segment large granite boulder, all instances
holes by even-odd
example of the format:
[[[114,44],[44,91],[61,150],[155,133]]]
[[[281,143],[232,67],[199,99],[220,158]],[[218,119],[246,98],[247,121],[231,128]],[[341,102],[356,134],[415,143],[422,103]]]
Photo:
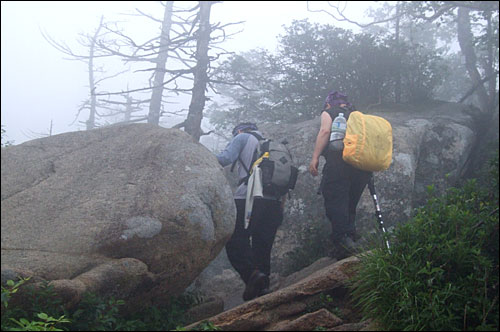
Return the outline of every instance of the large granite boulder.
[[[214,155],[183,131],[144,124],[134,124],[87,131],[73,132],[35,140],[1,149],[1,257],[2,281],[21,275],[51,281],[55,288],[65,294],[70,302],[77,302],[83,291],[111,293],[121,298],[163,299],[182,292],[219,253],[233,231],[236,211],[230,187]]]
[[[396,224],[406,222],[413,214],[415,209],[426,201],[426,186],[434,184],[438,193],[442,193],[460,179],[467,160],[471,153],[477,133],[474,132],[474,112],[479,112],[469,106],[453,103],[435,102],[418,108],[409,106],[377,109],[363,112],[383,116],[391,123],[393,130],[393,160],[388,170],[375,173],[375,185],[385,226],[388,230]],[[320,124],[319,116],[315,119],[291,125],[259,124],[259,128],[265,136],[278,140],[287,139],[289,148],[300,171],[296,186],[286,204],[284,222],[278,230],[272,253],[271,271],[281,274],[290,267],[290,253],[299,248],[307,249],[308,243],[304,243],[303,238],[309,228],[318,228],[326,235],[330,234],[330,225],[325,213],[322,196],[317,194],[321,177],[314,177],[307,171]],[[225,294],[225,286],[236,284],[225,279],[217,287],[214,283],[222,272],[231,269],[224,251],[220,256],[203,272],[193,285],[195,289],[210,293],[215,293],[229,303],[240,303],[244,285],[240,280],[238,291],[231,290]],[[373,200],[366,188],[358,205],[356,222],[358,231],[365,235],[376,231],[378,227]],[[322,157],[320,163],[320,171],[325,161]],[[226,172],[226,176],[231,177],[232,173]]]

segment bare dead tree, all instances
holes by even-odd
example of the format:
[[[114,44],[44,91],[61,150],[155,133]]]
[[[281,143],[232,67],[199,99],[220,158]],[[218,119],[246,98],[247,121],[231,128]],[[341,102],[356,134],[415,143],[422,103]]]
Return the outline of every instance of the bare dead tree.
[[[386,19],[380,20],[375,21],[367,23],[361,23],[346,17],[344,13],[347,5],[347,2],[338,1],[334,3],[327,1],[326,2],[331,9],[327,10],[321,9],[322,10],[314,9],[310,8],[310,1],[306,1],[307,11],[311,12],[324,13],[328,15],[338,22],[347,22],[355,25],[361,28],[365,28],[369,27],[373,25],[384,23],[391,22],[401,18],[405,13],[399,12],[392,16]]]
[[[208,50],[210,39],[211,30],[210,21],[210,12],[213,2],[209,1],[200,1],[199,22],[199,28],[197,34],[197,44],[195,58],[197,62],[193,72],[194,78],[192,97],[185,125],[185,131],[195,138],[198,141],[201,135],[201,121],[203,117],[203,111],[206,99],[205,91],[208,83],[208,76],[207,72],[209,63]]]
[[[168,49],[170,45],[170,33],[172,22],[172,15],[173,1],[167,1],[165,8],[161,31],[159,51],[156,61],[151,99],[149,107],[148,122],[149,123],[158,125],[160,117],[160,110],[162,102],[163,88],[162,82],[163,82],[165,74],[165,67],[168,56]]]
[[[99,79],[96,79],[96,73],[102,73],[105,71],[100,67],[96,66],[95,60],[99,58],[109,57],[109,55],[101,53],[96,47],[97,40],[103,36],[102,30],[104,26],[104,18],[102,15],[98,27],[92,35],[86,34],[80,34],[79,44],[88,49],[88,54],[79,54],[72,50],[69,46],[64,43],[58,42],[47,34],[41,31],[42,36],[49,44],[62,53],[68,56],[65,60],[75,60],[84,62],[87,65],[89,90],[89,98],[83,101],[79,108],[75,117],[75,121],[79,118],[82,111],[85,110],[89,110],[89,118],[84,122],[87,130],[97,127],[96,119],[98,116],[98,110],[99,104],[97,101],[97,95],[96,91],[98,87],[99,83],[107,79],[113,78],[121,74],[126,71],[119,72],[113,75],[105,76]]]
[[[154,66],[139,69],[134,72],[151,72],[148,86],[124,91],[98,94],[109,96],[140,91],[152,93],[149,99],[149,111],[147,117],[147,123],[158,125],[162,112],[164,92],[168,84],[176,84],[176,80],[180,78],[186,79],[193,70],[190,65],[194,60],[187,58],[183,58],[178,54],[186,53],[185,49],[189,49],[191,43],[195,40],[186,25],[190,25],[189,21],[180,17],[177,13],[194,11],[197,7],[180,11],[173,8],[174,1],[167,1],[164,5],[163,19],[158,19],[153,16],[136,9],[140,16],[147,18],[161,24],[161,31],[159,35],[150,39],[143,43],[137,42],[117,28],[106,27],[107,31],[118,37],[114,44],[110,45],[98,42],[99,47],[109,55],[119,57],[123,62],[142,66],[151,64]],[[184,68],[166,69],[168,59],[174,60],[184,65]]]
[[[103,108],[107,109],[110,113],[101,114],[101,118],[122,117],[118,122],[113,121],[107,125],[109,125],[112,123],[120,124],[138,122],[142,121],[147,120],[147,116],[141,114],[143,110],[142,104],[149,104],[150,100],[139,100],[135,99],[129,93],[119,96],[125,99],[125,101],[103,100],[99,100],[104,104]],[[136,115],[137,112],[140,115]]]
[[[196,61],[196,65],[192,67],[193,79],[192,95],[186,120],[174,126],[173,128],[182,128],[197,140],[204,135],[209,135],[215,131],[202,132],[201,125],[203,117],[203,113],[206,102],[209,99],[206,94],[209,88],[214,92],[218,93],[212,83],[234,85],[238,85],[247,89],[241,82],[228,82],[211,79],[216,71],[210,72],[212,68],[211,65],[213,61],[218,59],[221,55],[233,54],[217,46],[216,45],[226,40],[226,38],[240,32],[240,31],[228,35],[224,29],[229,26],[241,24],[241,22],[230,23],[223,25],[219,23],[215,24],[210,24],[210,14],[212,6],[221,1],[199,1],[199,13],[194,23],[198,22],[198,28],[195,32],[196,40],[196,51],[193,56]],[[218,49],[219,53],[214,56],[209,56],[209,49]],[[219,34],[214,34],[214,32],[219,32]]]
[[[29,139],[31,139],[29,140],[41,138],[48,137],[52,136],[53,132],[53,119],[50,120],[50,125],[46,132],[35,132],[31,130],[28,130],[28,132],[24,132],[23,130],[23,135]],[[3,127],[2,130],[3,132]]]
[[[154,67],[147,67],[136,70],[136,72],[151,72],[149,86],[131,90],[101,94],[110,96],[127,92],[151,91],[150,105],[147,121],[152,124],[159,124],[161,114],[179,113],[162,109],[165,104],[164,98],[170,94],[191,94],[191,99],[186,120],[173,127],[182,128],[198,140],[201,135],[206,134],[201,132],[201,122],[206,99],[206,92],[210,84],[210,64],[221,56],[230,53],[217,46],[232,34],[226,33],[225,28],[231,25],[236,25],[241,22],[225,24],[210,24],[210,9],[217,1],[203,1],[190,8],[182,9],[174,8],[174,1],[166,1],[163,18],[161,21],[137,9],[138,14],[161,24],[161,35],[140,44],[116,28],[106,27],[107,31],[121,38],[113,45],[98,44],[101,49],[111,55],[120,57],[126,63],[136,63],[140,65],[152,63]],[[191,88],[182,87],[180,83],[190,82],[194,82]],[[218,50],[216,55],[208,55],[209,49]],[[125,46],[129,52],[122,50]]]

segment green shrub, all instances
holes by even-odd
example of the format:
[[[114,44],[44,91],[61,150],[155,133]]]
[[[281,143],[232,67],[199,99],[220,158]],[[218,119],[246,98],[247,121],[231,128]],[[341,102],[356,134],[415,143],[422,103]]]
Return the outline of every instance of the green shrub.
[[[314,301],[313,302],[308,304],[305,311],[309,313],[315,312],[323,308],[327,310],[338,317],[342,319],[343,315],[342,311],[335,302],[332,296],[323,292],[319,294],[319,299]]]
[[[213,324],[212,322],[206,321],[202,321],[197,325],[193,327],[193,331],[220,331],[221,329]],[[185,329],[183,328],[179,328],[174,331],[185,331]]]
[[[152,306],[137,312],[131,316],[127,317],[129,322],[136,321],[136,329],[147,331],[158,331],[173,330],[187,324],[188,322],[185,316],[186,311],[203,300],[197,293],[186,292],[181,295],[170,299],[167,304],[161,307]]]
[[[498,285],[499,278],[498,261],[499,250],[498,243],[498,178],[493,178],[490,190],[479,189],[475,180],[470,180],[460,189],[452,188],[443,197],[434,197],[433,188],[429,187],[430,198],[425,206],[420,209],[412,220],[405,224],[396,227],[391,239],[391,252],[384,248],[378,248],[362,255],[358,273],[351,281],[351,291],[356,304],[361,310],[365,318],[369,318],[378,322],[383,329],[392,330],[497,330],[499,326]],[[492,164],[498,175],[498,158]]]
[[[187,293],[172,298],[165,306],[159,308],[154,306],[144,308],[131,315],[124,315],[120,309],[126,303],[122,300],[117,300],[113,297],[107,298],[86,292],[77,307],[69,311],[63,308],[60,298],[56,296],[53,287],[44,284],[37,288],[27,285],[22,294],[23,306],[9,305],[11,298],[17,295],[19,289],[27,280],[23,279],[17,282],[10,280],[2,288],[2,330],[43,331],[60,331],[64,330],[77,331],[160,331],[171,330],[186,324],[184,315],[187,310],[201,300],[197,294]]]
[[[69,323],[70,321],[62,316],[56,319],[44,313],[38,313],[36,317],[42,321],[30,321],[24,318],[17,320],[13,318],[10,318],[10,321],[14,322],[18,326],[14,327],[7,327],[6,330],[15,331],[65,331],[56,327],[56,325],[63,323]]]
[[[1,286],[1,300],[2,304],[1,327],[1,331],[64,331],[57,327],[64,323],[70,323],[70,321],[63,315],[56,319],[50,316],[41,308],[39,308],[36,304],[30,309],[34,313],[31,320],[23,317],[30,315],[22,309],[9,307],[9,302],[13,295],[17,293],[22,285],[31,278],[26,278],[15,282],[12,280],[7,280],[5,287]]]
[[[119,315],[119,308],[126,303],[122,300],[116,300],[113,296],[108,299],[89,293],[85,293],[77,308],[71,312],[69,314],[73,322],[70,327],[71,330],[78,331],[97,331],[128,330],[122,328],[124,321]]]

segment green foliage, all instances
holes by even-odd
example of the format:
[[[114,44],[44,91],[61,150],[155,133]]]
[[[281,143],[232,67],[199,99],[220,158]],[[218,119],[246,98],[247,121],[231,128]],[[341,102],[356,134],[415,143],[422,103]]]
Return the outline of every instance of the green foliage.
[[[315,301],[307,306],[306,311],[307,312],[315,312],[323,308],[327,310],[335,315],[340,318],[344,318],[342,312],[338,306],[334,303],[334,300],[332,296],[328,294],[323,293],[319,293],[319,300]]]
[[[29,303],[29,311],[26,315],[33,316],[39,312],[44,312],[50,315],[55,316],[59,315],[64,312],[62,300],[57,296],[52,285],[45,281],[41,283],[37,288],[32,285],[26,285],[25,301]]]
[[[7,282],[6,287],[2,287],[2,330],[51,331],[69,330],[74,331],[161,331],[174,329],[187,323],[183,314],[192,306],[200,302],[200,297],[195,294],[187,293],[173,298],[164,306],[160,308],[154,306],[145,308],[131,315],[124,314],[120,309],[125,305],[125,301],[116,299],[112,297],[106,298],[90,293],[85,293],[81,301],[76,308],[69,310],[64,309],[59,298],[55,294],[52,287],[44,284],[36,288],[28,285],[23,293],[23,299],[26,304],[23,309],[8,305],[10,300],[19,289],[28,279],[23,279],[17,282],[11,280]]]
[[[360,106],[379,102],[379,97],[383,101],[393,101],[396,76],[401,77],[402,101],[407,102],[417,99],[428,98],[432,95],[432,90],[443,78],[441,70],[439,52],[429,51],[422,47],[401,41],[396,46],[392,36],[380,38],[364,33],[354,34],[349,31],[326,25],[312,25],[306,21],[295,21],[287,30],[288,34],[281,38],[280,42],[282,46],[277,57],[282,65],[281,88],[284,101],[290,94],[293,98],[285,109],[304,113],[303,120],[317,115],[329,90],[334,89],[345,91],[350,97],[353,103]]]
[[[314,328],[313,331],[327,331],[327,330],[326,328],[321,326],[318,326]]]
[[[138,329],[149,331],[157,331],[172,330],[188,324],[184,316],[187,310],[193,306],[200,303],[202,300],[198,294],[187,292],[179,296],[171,298],[165,306],[159,307],[153,306],[137,312],[126,318],[130,321],[134,321]]]
[[[378,321],[385,330],[497,330],[499,313],[498,300],[499,264],[498,177],[496,177],[497,192],[478,188],[475,180],[468,181],[461,189],[451,188],[444,197],[431,196],[425,206],[421,208],[410,222],[396,227],[391,240],[391,252],[382,247],[362,255],[359,272],[352,281],[352,293],[357,304],[361,309],[365,317]],[[432,196],[433,191],[431,186],[428,190]]]
[[[252,50],[252,51],[233,56],[221,64],[217,70],[216,77],[217,81],[232,82],[235,84],[221,84],[217,85],[220,95],[224,97],[222,101],[210,105],[207,114],[211,122],[218,130],[231,128],[238,123],[249,121],[260,123],[264,113],[266,121],[279,122],[282,118],[273,96],[276,71],[272,66],[271,56],[266,51],[260,50]]]
[[[496,199],[498,204],[499,186],[499,158],[498,139],[496,147],[497,145],[496,152],[493,148],[494,154],[490,159],[487,166],[487,174],[483,177],[488,178],[486,182],[489,194],[492,196],[492,200]]]
[[[401,98],[400,103],[420,104],[424,101],[435,97],[448,101],[459,100],[470,86],[474,85],[465,68],[463,55],[467,50],[458,53],[455,48],[457,35],[457,8],[461,6],[460,2],[432,1],[409,1],[405,2],[386,2],[371,12],[372,18],[384,24],[375,24],[357,34],[329,25],[310,24],[307,20],[295,21],[285,28],[285,33],[279,37],[277,52],[273,53],[261,50],[254,50],[233,57],[220,66],[215,76],[219,82],[230,82],[234,84],[216,84],[221,95],[225,97],[225,102],[212,105],[209,119],[219,129],[227,129],[242,121],[281,123],[294,123],[310,119],[318,115],[328,91],[335,89],[345,91],[359,109],[375,104],[396,101],[396,90]],[[489,59],[477,62],[478,70],[483,73],[492,73],[498,66],[498,3],[481,1],[467,4],[472,25],[472,48],[478,59]],[[395,16],[397,10],[400,14],[397,23],[399,33],[395,31],[396,21],[386,19]],[[243,88],[236,83],[243,85],[248,89]],[[494,85],[494,78],[490,83]]]
[[[220,93],[233,103],[211,105],[210,120],[218,129],[231,127],[242,121],[282,123],[293,123],[310,119],[318,115],[329,91],[333,89],[345,91],[356,106],[378,103],[380,98],[384,101],[393,101],[396,73],[401,77],[403,102],[430,98],[435,87],[441,83],[445,76],[445,67],[438,52],[428,50],[420,45],[400,42],[396,48],[391,35],[383,39],[367,34],[355,34],[350,31],[327,25],[311,24],[306,20],[294,22],[286,28],[286,33],[280,37],[278,50],[276,56],[261,50],[254,50],[231,58],[220,66],[217,75],[217,81],[238,82],[249,89],[245,89],[238,85],[219,85]]]
[[[64,331],[60,329],[56,327],[63,323],[70,323],[70,320],[66,319],[64,315],[62,315],[58,318],[54,318],[50,316],[42,310],[36,312],[31,320],[22,317],[15,319],[14,315],[27,315],[27,313],[21,310],[9,308],[8,304],[13,295],[17,293],[21,286],[31,278],[23,278],[15,282],[9,279],[6,283],[6,287],[2,286],[1,298],[2,300],[2,308],[1,327],[2,331]],[[33,308],[37,308],[36,304]]]
[[[126,303],[122,300],[117,300],[112,297],[108,300],[90,293],[86,293],[83,297],[77,309],[70,313],[73,323],[71,326],[71,330],[82,331],[97,331],[122,330],[123,319],[119,316],[119,307]]]
[[[63,329],[59,329],[54,326],[62,323],[69,323],[70,321],[62,316],[57,319],[51,317],[44,313],[38,313],[37,317],[43,321],[29,321],[26,319],[22,318],[18,320],[11,318],[10,320],[17,324],[19,328],[9,328],[6,330],[15,331],[63,331]]]
[[[204,321],[202,322],[193,328],[194,331],[220,331],[221,329],[213,324],[213,323],[208,321]]]
[[[5,283],[7,287],[2,286],[1,289],[1,301],[4,308],[8,308],[8,302],[12,296],[13,294],[17,293],[21,285],[22,285],[26,282],[31,278],[23,278],[25,279],[21,279],[16,282],[12,281],[14,280],[9,280]]]

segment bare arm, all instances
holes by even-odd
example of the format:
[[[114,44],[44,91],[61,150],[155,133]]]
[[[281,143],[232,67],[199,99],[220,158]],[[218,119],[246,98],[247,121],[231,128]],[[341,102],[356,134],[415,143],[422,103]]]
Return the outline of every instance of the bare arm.
[[[318,174],[319,156],[320,158],[321,153],[327,145],[329,140],[330,133],[332,122],[330,115],[326,112],[321,113],[321,124],[320,129],[317,136],[312,158],[309,167],[310,172],[313,176],[317,176]]]

